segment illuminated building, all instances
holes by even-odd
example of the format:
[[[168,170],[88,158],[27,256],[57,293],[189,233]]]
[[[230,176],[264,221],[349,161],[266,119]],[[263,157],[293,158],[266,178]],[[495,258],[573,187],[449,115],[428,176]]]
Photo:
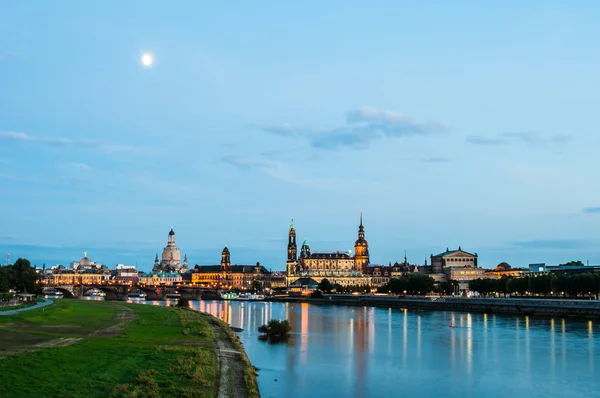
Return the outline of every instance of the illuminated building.
[[[332,252],[312,252],[306,240],[302,244],[299,257],[297,252],[296,235],[293,220],[289,230],[286,267],[286,281],[289,286],[299,278],[311,278],[318,283],[323,279],[327,279],[333,284],[338,284],[343,286],[358,285],[370,285],[370,277],[365,274],[369,263],[369,256],[368,243],[365,238],[365,233],[361,213],[358,237],[354,245],[355,252],[353,257],[349,252],[336,251]]]
[[[270,282],[271,272],[257,262],[256,265],[231,265],[230,252],[226,245],[222,252],[221,265],[197,265],[190,271],[191,275],[191,283],[196,286],[217,287],[225,289],[230,289],[247,290],[251,288],[254,281],[258,281],[263,289],[271,287]]]

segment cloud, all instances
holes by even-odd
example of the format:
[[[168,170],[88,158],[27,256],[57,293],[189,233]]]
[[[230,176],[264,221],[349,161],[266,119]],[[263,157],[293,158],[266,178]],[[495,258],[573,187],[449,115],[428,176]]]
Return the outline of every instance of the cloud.
[[[560,144],[565,143],[571,140],[571,137],[567,135],[554,135],[549,137],[545,137],[533,132],[513,132],[511,133],[504,133],[503,136],[512,139],[517,139],[522,141],[530,145],[551,144]]]
[[[504,133],[496,137],[487,137],[479,135],[472,135],[467,137],[466,141],[472,144],[479,145],[486,145],[493,146],[510,144],[512,142],[519,141],[527,144],[532,147],[537,147],[548,144],[563,144],[571,141],[572,137],[568,135],[555,135],[546,137],[533,132],[511,132],[507,133]]]
[[[277,161],[258,158],[251,158],[240,156],[228,156],[221,158],[222,162],[229,164],[241,170],[245,171],[257,169],[276,179],[292,184],[318,190],[328,191],[332,191],[338,190],[340,186],[350,186],[359,185],[358,181],[350,179],[333,177],[331,178],[321,177],[305,178],[303,174],[299,176],[297,172],[291,171],[284,163]],[[359,183],[364,185],[364,181]]]
[[[484,137],[479,135],[474,135],[467,137],[467,142],[478,145],[504,145],[508,143],[506,140],[501,139]]]
[[[427,163],[446,163],[450,161],[448,158],[444,157],[432,157],[430,158],[426,158],[422,160],[422,162]]]
[[[83,171],[91,170],[91,166],[88,165],[88,164],[77,162],[70,162],[65,164],[72,169],[79,170],[85,170]]]
[[[272,134],[287,137],[304,137],[308,139],[312,147],[322,149],[338,149],[344,147],[350,147],[358,149],[367,148],[370,142],[383,138],[396,138],[406,136],[417,136],[437,133],[446,130],[445,126],[439,123],[421,122],[401,113],[371,108],[361,108],[347,112],[345,124],[337,127],[321,130],[299,127],[288,124],[265,126],[258,126],[262,131]]]
[[[583,208],[582,211],[583,213],[590,214],[600,214],[600,207],[589,207],[587,208]]]
[[[525,249],[578,249],[582,248],[589,247],[591,243],[587,241],[582,240],[562,239],[556,240],[539,240],[517,241],[509,243],[513,246],[516,246]]]
[[[0,141],[27,142],[43,144],[56,147],[73,147],[95,149],[111,154],[118,153],[141,153],[146,151],[144,149],[132,146],[122,145],[117,145],[109,143],[104,140],[94,139],[73,139],[61,137],[40,137],[32,136],[28,134],[20,132],[0,132]]]

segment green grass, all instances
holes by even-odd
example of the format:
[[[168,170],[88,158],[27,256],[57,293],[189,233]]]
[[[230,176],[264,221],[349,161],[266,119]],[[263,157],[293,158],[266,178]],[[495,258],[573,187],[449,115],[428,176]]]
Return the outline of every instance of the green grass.
[[[0,361],[0,397],[16,397],[214,397],[216,381],[215,335],[209,324],[210,316],[186,309],[99,301],[58,300],[55,305],[0,318],[0,356],[5,356]],[[39,344],[52,344],[58,342],[77,342],[61,347],[39,348]],[[15,354],[16,349],[24,351]]]

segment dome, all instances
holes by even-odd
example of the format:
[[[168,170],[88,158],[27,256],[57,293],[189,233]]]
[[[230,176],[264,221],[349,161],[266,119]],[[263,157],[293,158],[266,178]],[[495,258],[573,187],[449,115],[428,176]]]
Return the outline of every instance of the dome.
[[[79,262],[81,266],[89,266],[91,262],[87,256],[84,256]]]
[[[175,235],[175,233],[173,229],[172,227],[169,233],[169,236],[171,236]]]
[[[358,239],[357,241],[356,239],[355,246],[367,246],[368,244],[366,240],[364,239]]]
[[[222,253],[224,254],[226,253],[230,253],[230,252],[227,246],[225,246]]]

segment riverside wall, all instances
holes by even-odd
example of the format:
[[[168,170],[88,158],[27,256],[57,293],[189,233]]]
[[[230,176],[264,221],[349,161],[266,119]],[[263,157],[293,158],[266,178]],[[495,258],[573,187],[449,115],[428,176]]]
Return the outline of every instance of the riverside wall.
[[[374,307],[399,308],[419,310],[450,311],[512,314],[523,315],[534,315],[568,317],[600,318],[600,301],[596,300],[537,299],[505,298],[479,298],[445,297],[411,297],[389,296],[326,295],[322,298],[286,297],[273,298],[269,301],[288,302],[305,302],[320,305],[370,306]]]

